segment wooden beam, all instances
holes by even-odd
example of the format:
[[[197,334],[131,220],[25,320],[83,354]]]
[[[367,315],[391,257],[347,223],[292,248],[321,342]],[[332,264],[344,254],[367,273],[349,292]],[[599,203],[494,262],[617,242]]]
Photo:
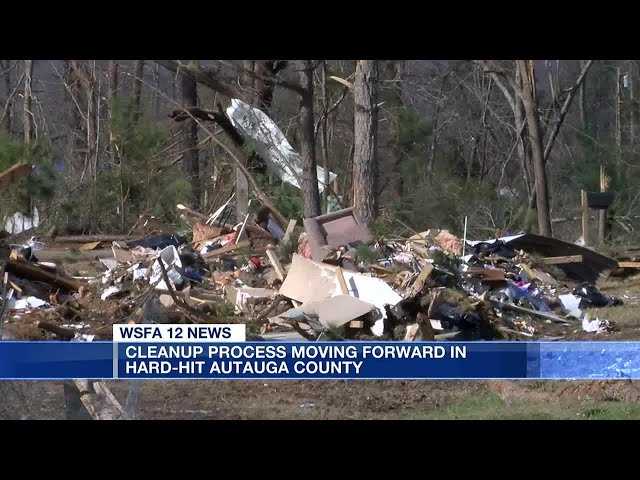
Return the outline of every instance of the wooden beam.
[[[582,255],[571,255],[569,256],[564,256],[552,257],[540,258],[537,262],[548,265],[560,264],[579,263],[583,261]]]
[[[21,260],[8,259],[7,270],[19,276],[28,280],[42,281],[51,285],[71,291],[78,291],[82,284],[74,279],[64,277],[47,271],[42,268]]]
[[[640,262],[626,261],[619,261],[618,264],[619,268],[639,268],[640,270]]]
[[[349,290],[345,280],[345,278],[341,267],[337,267],[335,270],[342,292],[345,295],[349,295]]]

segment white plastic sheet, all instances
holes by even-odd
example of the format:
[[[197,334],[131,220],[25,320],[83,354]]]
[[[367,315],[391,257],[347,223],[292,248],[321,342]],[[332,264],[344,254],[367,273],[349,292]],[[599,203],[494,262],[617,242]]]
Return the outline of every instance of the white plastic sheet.
[[[11,234],[17,234],[36,228],[39,224],[39,214],[37,208],[34,207],[33,215],[31,216],[24,215],[23,213],[17,212],[13,215],[9,217],[5,217],[3,222],[4,224],[4,230]]]
[[[303,188],[300,183],[302,176],[302,160],[299,154],[295,151],[277,125],[263,112],[237,99],[232,99],[231,105],[226,112],[234,126],[244,138],[257,152],[265,160],[268,169],[282,180],[298,188]],[[324,168],[317,166],[317,173],[319,190],[322,194],[325,188],[324,181]],[[334,172],[329,172],[329,185],[338,177]]]

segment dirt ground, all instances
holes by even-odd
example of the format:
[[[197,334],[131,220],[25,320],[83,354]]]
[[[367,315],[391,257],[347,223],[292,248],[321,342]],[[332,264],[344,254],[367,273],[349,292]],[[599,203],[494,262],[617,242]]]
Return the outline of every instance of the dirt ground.
[[[146,381],[142,383],[140,402],[135,418],[142,420],[171,419],[300,419],[307,420],[338,419],[640,419],[640,383],[622,380],[608,381],[392,381]],[[62,382],[25,382],[0,382],[0,419],[65,419],[65,413]],[[618,330],[612,333],[590,334],[583,332],[577,323],[566,328],[563,333],[569,338],[607,340],[640,339],[640,317],[636,314],[640,301],[640,282],[624,282],[606,290],[607,294],[623,297],[625,306],[596,310],[593,314],[616,323]],[[76,275],[92,274],[92,254],[82,255],[59,251],[45,254],[48,261],[62,261],[70,272]],[[131,382],[115,381],[108,383],[116,397],[124,405]]]

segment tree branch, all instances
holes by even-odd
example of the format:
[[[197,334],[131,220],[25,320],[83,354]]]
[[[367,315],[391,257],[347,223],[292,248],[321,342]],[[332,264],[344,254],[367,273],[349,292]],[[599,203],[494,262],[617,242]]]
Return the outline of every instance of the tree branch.
[[[254,78],[273,83],[274,86],[279,86],[293,91],[301,95],[304,94],[304,89],[298,84],[289,82],[281,79],[275,76],[275,72],[271,74],[256,73],[256,72],[245,68],[244,66],[240,67],[227,61],[220,61],[221,64],[239,71],[244,75],[247,75]]]
[[[236,98],[240,96],[240,92],[233,86],[233,82],[226,83],[222,81],[212,72],[207,70],[201,66],[197,67],[191,65],[187,65],[178,60],[153,60],[158,64],[172,72],[184,74],[188,76],[198,83],[208,87],[230,98]]]
[[[543,155],[545,164],[548,159],[556,138],[559,132],[565,117],[575,96],[584,80],[588,71],[594,62],[594,60],[589,60],[585,65],[574,85],[569,92],[558,117],[554,125],[554,127],[547,141]]]

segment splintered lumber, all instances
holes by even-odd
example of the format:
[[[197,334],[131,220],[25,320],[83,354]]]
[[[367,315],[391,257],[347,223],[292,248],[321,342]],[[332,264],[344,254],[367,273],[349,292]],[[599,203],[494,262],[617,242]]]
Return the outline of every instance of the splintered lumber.
[[[529,309],[515,305],[506,303],[499,301],[495,300],[491,300],[492,303],[506,309],[512,310],[517,312],[524,313],[553,321],[553,322],[558,323],[569,325],[571,322],[552,314],[547,313]]]
[[[626,261],[619,261],[618,264],[619,268],[640,268],[640,262]]]
[[[293,219],[294,220],[290,220],[287,227],[283,237],[282,242],[284,244],[288,243],[297,223],[297,220]]]
[[[124,409],[104,383],[85,380],[75,380],[74,382],[79,392],[81,401],[84,407],[92,419],[97,420],[127,420],[128,417]]]
[[[57,287],[72,291],[77,291],[81,288],[82,283],[70,278],[61,276],[43,269],[42,268],[19,259],[9,259],[7,266],[8,271],[28,280],[41,281]]]
[[[59,236],[55,238],[56,241],[62,243],[79,243],[102,242],[125,241],[135,240],[141,238],[136,236],[126,235],[74,235],[70,236]]]
[[[266,254],[278,277],[283,282],[285,277],[285,272],[274,250],[270,248],[266,249]]]
[[[0,188],[5,188],[15,183],[20,179],[30,174],[34,170],[35,166],[31,164],[24,163],[14,165],[8,169],[0,173]]]
[[[474,276],[480,276],[483,282],[488,283],[501,283],[506,281],[505,276],[505,271],[501,269],[493,269],[478,267],[469,267],[465,273]]]
[[[539,259],[538,262],[547,265],[560,264],[579,263],[583,261],[582,255],[571,255],[569,256],[548,257]]]
[[[433,269],[433,264],[427,263],[422,269],[413,284],[408,290],[404,298],[409,298],[415,296],[423,287],[427,279],[430,275]]]
[[[201,255],[203,259],[207,260],[208,259],[214,258],[227,253],[234,251],[238,249],[245,248],[250,246],[250,241],[246,240],[240,242],[236,244],[230,244],[213,251],[206,253]]]
[[[337,267],[335,270],[336,275],[341,288],[343,294],[348,295],[349,295],[349,289],[346,283],[346,281],[341,267]]]

